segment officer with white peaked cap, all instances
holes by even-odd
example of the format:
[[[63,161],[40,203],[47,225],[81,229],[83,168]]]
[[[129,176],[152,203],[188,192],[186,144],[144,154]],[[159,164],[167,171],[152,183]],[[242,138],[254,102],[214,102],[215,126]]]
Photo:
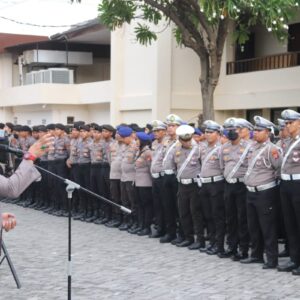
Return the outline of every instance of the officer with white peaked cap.
[[[279,135],[280,138],[276,144],[279,148],[280,147],[284,155],[286,151],[291,139],[290,138],[287,126],[286,125],[285,121],[286,120],[278,118],[280,119],[277,119],[278,123]]]
[[[279,130],[281,130],[286,127],[285,120],[280,118],[277,119],[278,125]]]
[[[281,114],[282,119],[284,119],[286,121],[292,121],[299,120],[300,118],[300,113],[299,113],[295,111],[290,109],[288,109],[284,110]]]
[[[251,156],[248,160],[248,168],[244,178],[247,189],[247,213],[248,225],[251,241],[251,255],[248,259],[244,259],[239,262],[244,263],[263,263],[263,269],[273,269],[277,267],[278,259],[278,249],[277,240],[278,236],[277,229],[277,222],[278,218],[277,211],[278,210],[277,203],[278,188],[277,181],[277,174],[281,166],[282,158],[280,149],[270,141],[269,137],[272,130],[275,126],[272,122],[260,116],[255,116],[254,137],[255,142],[251,147]],[[265,251],[267,259],[264,263],[263,257]]]
[[[281,116],[284,120],[291,139],[283,159],[281,167],[281,181],[280,185],[281,203],[289,246],[290,256],[290,261],[284,265],[278,267],[279,271],[293,272],[293,275],[300,275],[300,196],[299,195],[300,185],[300,114],[293,110],[287,109],[282,112]]]
[[[232,128],[236,128],[237,126],[237,119],[233,117],[231,117],[229,118],[224,121],[223,128],[225,129]]]
[[[200,192],[201,205],[203,209],[210,236],[210,242],[207,248],[200,248],[200,252],[205,252],[210,255],[223,255],[224,251],[225,227],[225,210],[223,196],[224,198],[224,180],[223,171],[220,165],[221,148],[220,137],[222,126],[214,121],[208,120],[204,122],[204,123],[207,146],[201,149],[201,169],[200,174],[202,185]]]
[[[177,115],[173,114],[169,114],[166,118],[167,132],[167,137],[165,145],[163,161],[163,170],[164,174],[163,179],[163,186],[162,190],[163,194],[162,200],[166,231],[165,235],[160,238],[160,243],[170,243],[175,244],[182,241],[183,237],[182,229],[178,220],[177,196],[178,188],[178,184],[175,173],[176,172],[176,168],[173,157],[174,153],[174,149],[178,141],[176,133],[177,128],[183,123],[182,119]]]
[[[188,125],[181,125],[181,126],[177,128],[176,133],[180,139],[185,141],[186,140],[190,140],[192,137],[195,131],[195,130],[192,126]]]
[[[166,117],[166,122],[168,126],[170,124],[181,125],[183,121],[178,115],[174,114],[171,114]]]
[[[270,131],[276,127],[276,125],[270,121],[260,116],[255,116],[254,119],[255,124],[254,126],[254,130],[267,129]]]
[[[157,230],[149,235],[152,238],[158,238],[163,237],[166,233],[166,225],[163,204],[163,178],[164,174],[163,165],[163,160],[166,147],[168,140],[166,133],[167,125],[163,122],[159,120],[154,120],[151,124],[153,128],[153,131],[155,138],[154,142],[152,144],[152,158],[150,170],[153,182],[152,187],[154,213],[156,224],[155,223]]]
[[[276,144],[281,150],[284,156],[287,150],[291,140],[288,130],[286,126],[285,121],[284,119],[278,118],[277,121],[278,126],[277,127],[279,131],[279,139],[276,143]],[[279,196],[279,218],[278,222],[279,232],[279,239],[284,239],[284,248],[281,252],[280,251],[278,256],[281,257],[289,257],[289,249],[284,221],[283,212],[281,206],[281,201]]]
[[[246,128],[250,130],[253,130],[253,126],[250,122],[245,119],[241,118],[236,118],[236,121],[237,127],[244,128]]]
[[[205,128],[205,131],[216,131],[221,132],[222,130],[222,126],[216,122],[212,120],[206,120],[203,124]]]
[[[161,130],[165,130],[167,129],[167,125],[163,122],[159,120],[153,120],[151,124],[153,128],[152,130],[154,131]]]
[[[225,180],[224,193],[225,211],[227,230],[227,240],[228,248],[224,253],[220,253],[218,257],[222,258],[231,257],[232,260],[237,261],[248,257],[249,243],[249,236],[247,223],[246,202],[247,189],[244,184],[244,176],[247,170],[248,164],[247,156],[251,145],[247,140],[242,139],[239,134],[242,126],[240,119],[234,118],[230,118],[224,121],[224,126],[227,130],[228,142],[222,145],[221,151],[220,162]]]
[[[205,246],[203,220],[199,198],[199,188],[197,182],[197,175],[199,174],[200,166],[200,149],[197,143],[192,138],[195,131],[194,128],[188,125],[181,125],[176,131],[180,143],[177,143],[175,149],[174,161],[177,169],[178,191],[178,203],[180,220],[183,230],[185,239],[182,242],[175,244],[179,247],[189,247],[190,250],[195,250]],[[194,240],[194,233],[196,236],[196,240]]]

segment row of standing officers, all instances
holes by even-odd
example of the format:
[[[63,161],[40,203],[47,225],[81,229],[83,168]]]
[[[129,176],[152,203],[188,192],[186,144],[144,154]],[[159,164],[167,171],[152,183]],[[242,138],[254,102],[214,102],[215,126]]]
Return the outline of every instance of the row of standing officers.
[[[292,110],[284,110],[279,121],[280,139],[276,145],[270,141],[270,135],[275,125],[271,122],[259,116],[254,117],[254,128],[248,121],[238,118],[228,118],[222,126],[210,120],[204,122],[205,133],[186,124],[176,115],[172,114],[167,117],[165,122],[157,120],[152,122],[152,134],[142,131],[134,130],[125,124],[118,126],[116,130],[110,125],[101,126],[94,124],[92,128],[82,122],[75,123],[69,136],[65,132],[65,126],[61,124],[51,124],[47,126],[39,126],[36,139],[49,131],[55,138],[54,145],[38,163],[43,167],[63,177],[69,177],[80,185],[133,210],[131,216],[123,215],[120,211],[81,192],[74,195],[72,212],[74,219],[102,224],[142,236],[147,235],[152,238],[159,238],[161,243],[169,243],[224,258],[229,257],[242,263],[263,263],[264,270],[276,268],[280,271],[292,271],[294,275],[300,275],[300,163],[300,114]],[[23,203],[58,216],[67,216],[67,203],[64,183],[42,173],[42,183],[36,183],[23,194]],[[18,138],[10,140],[12,144],[26,151],[35,139],[22,127]],[[286,237],[290,260],[287,264],[278,266],[278,237]],[[253,129],[254,137],[250,140],[250,134]],[[32,192],[36,196],[32,202]],[[249,245],[252,251],[249,257]],[[227,247],[225,251],[225,236]]]

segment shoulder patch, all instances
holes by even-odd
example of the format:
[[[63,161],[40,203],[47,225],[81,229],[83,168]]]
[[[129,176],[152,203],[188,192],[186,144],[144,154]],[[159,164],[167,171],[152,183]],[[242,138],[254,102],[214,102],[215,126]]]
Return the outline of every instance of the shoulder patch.
[[[279,157],[279,151],[275,148],[273,148],[271,152],[272,156],[274,159],[278,159]]]

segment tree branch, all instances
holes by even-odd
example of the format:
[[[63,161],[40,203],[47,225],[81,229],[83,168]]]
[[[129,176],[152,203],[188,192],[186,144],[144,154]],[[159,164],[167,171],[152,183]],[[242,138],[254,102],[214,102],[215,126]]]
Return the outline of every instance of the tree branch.
[[[201,11],[201,9],[198,3],[198,1],[192,0],[186,0],[190,5],[193,9],[193,12],[195,12],[198,19],[205,32],[206,32],[208,41],[210,41],[214,39],[215,35],[212,30],[210,25],[205,18],[204,14]]]
[[[203,57],[203,53],[207,52],[204,42],[201,36],[197,30],[195,33],[195,28],[191,28],[189,27],[188,30],[186,24],[183,22],[186,20],[181,20],[177,14],[173,9],[174,5],[174,3],[167,6],[163,6],[163,5],[154,0],[144,0],[145,3],[159,10],[166,16],[176,24],[182,33],[183,39],[183,44],[187,47],[192,49],[197,53],[200,58],[201,54]],[[189,26],[190,25],[193,23],[189,22]],[[196,37],[195,35],[196,32]]]
[[[177,14],[187,28],[190,32],[193,37],[200,43],[203,42],[204,46],[206,50],[210,48],[210,40],[209,40],[207,32],[201,27],[201,23],[199,27],[199,24],[195,25],[191,19],[191,17],[195,17],[199,22],[197,14],[195,14],[195,9],[192,7],[185,1],[178,0],[173,2],[173,8],[174,6],[177,10]]]
[[[225,42],[228,35],[229,29],[232,24],[235,23],[227,18],[222,21],[221,20],[218,29],[218,31],[216,45],[217,56],[219,57],[222,56],[223,51]]]

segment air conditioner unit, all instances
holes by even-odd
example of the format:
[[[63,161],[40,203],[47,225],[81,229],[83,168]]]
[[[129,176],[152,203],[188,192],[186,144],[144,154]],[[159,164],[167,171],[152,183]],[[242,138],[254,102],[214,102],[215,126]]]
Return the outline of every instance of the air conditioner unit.
[[[36,71],[31,71],[33,72],[26,73],[25,80],[25,84],[27,85],[34,84],[35,82],[35,75]]]
[[[60,68],[50,68],[46,70],[43,70],[43,82],[46,83],[54,83],[69,84],[73,84],[74,82],[74,77],[73,70],[66,69]]]
[[[45,82],[44,81],[44,71],[46,70],[38,70],[40,71],[36,71],[34,74],[34,83],[36,84]]]
[[[93,53],[91,52],[66,51],[44,50],[27,50],[23,52],[24,62],[25,65],[32,64],[38,65],[61,64],[65,64],[77,66],[84,65],[89,65],[93,64]]]

